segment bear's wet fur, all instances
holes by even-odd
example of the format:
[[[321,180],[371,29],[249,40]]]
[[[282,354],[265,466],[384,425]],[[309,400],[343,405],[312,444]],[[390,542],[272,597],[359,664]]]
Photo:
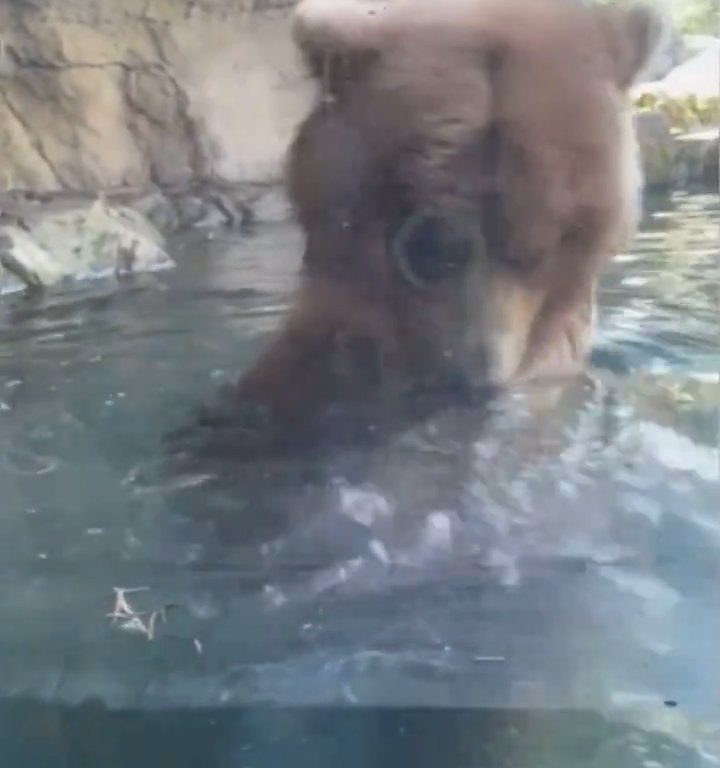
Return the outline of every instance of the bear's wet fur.
[[[537,377],[572,375],[582,369],[590,346],[596,279],[604,264],[626,246],[637,222],[641,181],[627,93],[656,46],[662,26],[646,7],[589,7],[574,0],[401,0],[386,3],[358,0],[306,0],[297,7],[293,32],[318,89],[317,103],[300,127],[288,154],[287,188],[307,241],[295,305],[278,334],[228,397],[248,415],[264,449],[337,429],[331,414],[372,404],[379,421],[395,412],[408,393],[448,390],[457,395]]]

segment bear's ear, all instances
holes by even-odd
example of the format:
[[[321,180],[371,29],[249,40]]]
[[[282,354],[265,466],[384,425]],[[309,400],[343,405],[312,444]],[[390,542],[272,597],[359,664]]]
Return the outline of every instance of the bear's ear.
[[[293,23],[294,38],[303,55],[312,74],[318,80],[329,95],[336,96],[346,82],[382,49],[382,40],[386,30],[387,3],[377,0],[301,0],[295,11]]]
[[[626,90],[637,81],[664,39],[667,27],[664,19],[656,10],[643,5],[620,6],[598,6],[594,11],[604,45],[608,54],[612,73],[618,86]]]

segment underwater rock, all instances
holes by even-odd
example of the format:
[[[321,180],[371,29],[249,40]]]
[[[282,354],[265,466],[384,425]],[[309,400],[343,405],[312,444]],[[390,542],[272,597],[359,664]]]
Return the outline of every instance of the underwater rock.
[[[173,262],[164,250],[164,237],[139,213],[129,208],[110,206],[102,199],[88,207],[45,214],[30,222],[19,220],[0,227],[0,294],[24,288],[42,288],[56,284],[67,278],[79,279],[135,272],[150,271],[171,267]]]

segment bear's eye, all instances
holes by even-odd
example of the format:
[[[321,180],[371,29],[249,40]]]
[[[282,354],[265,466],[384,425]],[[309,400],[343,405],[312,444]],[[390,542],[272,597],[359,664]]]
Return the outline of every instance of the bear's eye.
[[[437,283],[463,268],[469,260],[472,250],[471,238],[461,228],[455,227],[440,217],[429,215],[416,215],[405,222],[396,235],[393,244],[393,254],[402,278],[414,287],[422,289]]]

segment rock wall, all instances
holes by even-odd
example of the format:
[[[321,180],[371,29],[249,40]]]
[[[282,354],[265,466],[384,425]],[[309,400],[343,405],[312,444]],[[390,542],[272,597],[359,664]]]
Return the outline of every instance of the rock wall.
[[[288,34],[289,2],[263,0],[0,0],[0,189],[85,192],[127,188],[180,187],[199,180],[233,184],[273,182],[279,175],[282,155],[296,123],[305,110],[311,92]]]
[[[288,212],[274,185],[280,175],[282,157],[296,123],[305,112],[312,92],[288,33],[288,17],[294,0],[0,0],[0,209],[13,212],[6,190],[93,195],[99,190],[131,197],[143,192],[142,210],[163,229],[195,223],[235,224],[251,218],[276,218]],[[706,131],[679,145],[664,118],[641,116],[639,126],[645,166],[651,186],[675,186],[684,182],[717,179],[717,130],[709,139]],[[719,41],[703,37],[700,54],[677,68],[685,74],[684,89],[693,92],[699,80],[691,65],[699,56],[717,56]],[[676,50],[661,71],[679,62]],[[674,70],[657,85],[661,92]],[[717,63],[699,69],[717,72]],[[704,77],[717,90],[717,79]]]

